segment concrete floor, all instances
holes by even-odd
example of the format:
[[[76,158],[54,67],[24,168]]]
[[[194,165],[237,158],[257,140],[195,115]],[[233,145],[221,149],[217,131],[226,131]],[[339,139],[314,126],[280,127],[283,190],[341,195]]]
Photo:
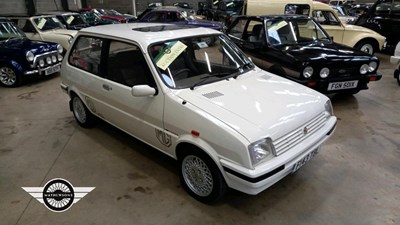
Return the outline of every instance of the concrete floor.
[[[388,63],[389,56],[379,55],[382,61],[380,68],[384,75],[381,81],[371,83],[369,90],[362,91],[353,97],[333,97],[333,103],[338,122],[337,130],[317,156],[294,175],[289,176],[257,196],[250,196],[231,190],[221,203],[211,206],[200,203],[191,198],[180,186],[175,161],[105,123],[101,123],[95,129],[83,129],[78,126],[69,110],[67,96],[60,91],[58,75],[39,81],[33,80],[18,88],[12,89],[0,88],[0,224],[8,225],[15,224],[160,224],[168,225],[189,224],[333,224],[359,225],[400,224],[400,88],[392,75],[394,66]],[[76,187],[97,187],[66,212],[60,213],[51,212],[21,188],[42,186],[49,180],[58,177],[67,179]]]

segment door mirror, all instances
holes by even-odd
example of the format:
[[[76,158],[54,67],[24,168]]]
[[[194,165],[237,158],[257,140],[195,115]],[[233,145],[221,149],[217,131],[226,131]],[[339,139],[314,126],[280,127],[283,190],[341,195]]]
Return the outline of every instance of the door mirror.
[[[153,96],[156,94],[156,89],[147,85],[135,85],[134,87],[133,85],[131,92],[132,96],[136,97],[140,97]]]

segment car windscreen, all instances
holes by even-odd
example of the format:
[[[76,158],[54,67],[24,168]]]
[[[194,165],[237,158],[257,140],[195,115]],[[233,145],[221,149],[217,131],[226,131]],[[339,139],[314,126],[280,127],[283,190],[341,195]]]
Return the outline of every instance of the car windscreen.
[[[1,22],[0,25],[0,41],[12,39],[17,38],[24,38],[26,37],[24,33],[13,23],[9,22]]]
[[[85,22],[79,14],[72,14],[70,15],[63,15],[63,17],[65,21],[68,25],[73,26],[85,24]]]
[[[38,18],[34,18],[33,20],[36,25],[40,30],[45,31],[55,29],[64,29],[64,27],[60,21],[55,17],[36,17]]]
[[[305,43],[319,41],[329,41],[330,39],[322,29],[322,28],[315,23],[312,19],[306,18],[308,19],[293,19],[289,20],[281,19],[276,19],[267,21],[267,34],[268,42],[273,45],[291,45],[301,43]]]
[[[149,47],[149,52],[154,64],[158,71],[161,78],[166,85],[173,89],[192,88],[205,84],[220,81],[232,77],[236,77],[254,67],[253,63],[234,45],[230,42],[226,36],[222,35],[210,35],[208,36],[203,36],[169,40],[159,43],[154,44]]]

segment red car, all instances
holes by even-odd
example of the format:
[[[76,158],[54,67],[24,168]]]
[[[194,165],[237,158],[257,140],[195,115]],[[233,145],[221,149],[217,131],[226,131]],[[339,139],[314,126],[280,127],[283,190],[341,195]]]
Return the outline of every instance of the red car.
[[[131,21],[131,18],[122,14],[116,15],[118,14],[113,13],[109,13],[108,10],[103,9],[91,8],[81,8],[80,11],[83,12],[91,11],[95,13],[98,17],[103,18],[101,19],[112,20],[117,21],[121,23],[127,23]]]

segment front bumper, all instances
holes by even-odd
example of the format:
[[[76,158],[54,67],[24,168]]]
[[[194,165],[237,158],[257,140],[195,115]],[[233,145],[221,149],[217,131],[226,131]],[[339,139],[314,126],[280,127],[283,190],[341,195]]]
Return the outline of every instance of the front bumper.
[[[45,76],[53,74],[60,71],[61,67],[61,62],[44,68],[39,68],[32,70],[24,71],[24,75],[43,75]]]
[[[367,84],[371,81],[377,81],[381,79],[382,78],[382,74],[381,73],[377,71],[377,72],[373,74],[369,74],[362,76],[359,75],[355,76],[349,76],[337,77],[314,80],[303,80],[295,79],[290,77],[286,77],[294,81],[302,84],[308,87],[318,91],[325,94],[334,93],[347,92],[351,91],[368,89],[368,85]],[[346,82],[348,81],[357,81],[357,86],[353,88],[349,89],[328,90],[328,88],[331,83],[342,82]]]
[[[220,162],[224,170],[225,179],[228,186],[232,188],[248,194],[255,195],[263,191],[283,178],[293,172],[294,165],[298,162],[302,160],[308,155],[317,149],[319,149],[324,142],[331,136],[336,126],[336,117],[331,117],[327,122],[325,126],[318,131],[303,142],[295,146],[289,151],[268,161],[259,165],[253,170],[244,168],[221,158]]]

